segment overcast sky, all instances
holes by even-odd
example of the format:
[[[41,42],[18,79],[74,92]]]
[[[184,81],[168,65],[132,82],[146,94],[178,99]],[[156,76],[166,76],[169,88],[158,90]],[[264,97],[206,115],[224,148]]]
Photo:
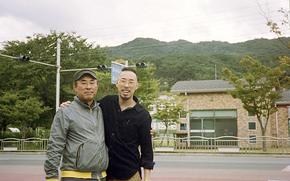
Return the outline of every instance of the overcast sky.
[[[70,32],[74,32],[101,46],[115,46],[132,40],[137,37],[154,38],[163,41],[175,41],[181,39],[192,42],[209,41],[213,40],[226,41],[231,43],[244,41],[257,38],[275,38],[274,34],[269,32],[269,28],[266,25],[266,17],[281,23],[282,18],[282,14],[277,12],[281,7],[288,11],[289,5],[289,0],[101,0],[0,0],[0,43],[10,40],[24,40],[26,36],[30,36],[36,33],[48,34],[51,30]],[[285,31],[287,36],[290,34]]]

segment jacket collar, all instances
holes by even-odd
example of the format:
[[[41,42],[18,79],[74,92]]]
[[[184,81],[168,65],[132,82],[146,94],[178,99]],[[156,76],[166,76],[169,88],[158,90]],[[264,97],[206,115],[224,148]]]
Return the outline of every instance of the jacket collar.
[[[133,107],[131,108],[134,109],[139,112],[142,111],[142,107],[143,108],[139,103],[139,101],[137,97],[135,96],[133,96],[133,98],[136,103],[137,104]],[[120,107],[119,102],[119,97],[117,94],[115,97],[115,102],[118,106],[119,107]]]
[[[74,101],[75,101],[82,106],[88,109],[94,109],[98,106],[99,102],[98,104],[94,99],[93,102],[91,108],[88,104],[81,101],[80,100],[77,96],[74,96]]]

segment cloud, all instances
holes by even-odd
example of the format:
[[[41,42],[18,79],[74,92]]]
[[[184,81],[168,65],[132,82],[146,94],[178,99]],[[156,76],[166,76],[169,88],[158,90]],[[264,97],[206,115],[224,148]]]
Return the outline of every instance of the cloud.
[[[69,32],[74,31],[86,38],[90,41],[94,41],[102,46],[110,45],[109,46],[121,44],[131,40],[137,37],[146,37],[155,38],[164,41],[171,41],[180,39],[184,39],[193,42],[216,40],[234,42],[263,37],[274,37],[266,26],[265,16],[273,18],[279,22],[282,16],[276,12],[282,7],[288,8],[287,0],[246,0],[237,2],[232,0],[156,0],[108,0],[104,1],[98,0],[40,0],[29,0],[29,2],[21,0],[0,1],[0,25],[5,24],[5,29],[0,35],[0,42],[11,38],[15,39],[22,35],[23,37],[36,33],[49,32],[50,30],[65,31]],[[15,27],[10,32],[8,27]]]
[[[10,16],[1,16],[0,19],[0,25],[1,29],[0,34],[0,38],[1,42],[11,40],[24,40],[26,36],[30,36],[35,33],[45,33],[49,32],[36,24],[27,20]]]

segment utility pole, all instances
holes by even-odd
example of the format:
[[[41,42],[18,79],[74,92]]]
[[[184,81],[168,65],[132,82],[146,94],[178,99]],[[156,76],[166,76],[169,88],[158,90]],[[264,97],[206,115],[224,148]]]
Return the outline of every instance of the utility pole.
[[[214,79],[217,80],[217,74],[216,63],[214,66]]]
[[[61,50],[60,52],[61,46],[61,40],[59,37],[57,40],[57,45],[56,60],[56,68],[57,66],[56,75],[56,111],[58,110],[60,102],[60,68],[61,70],[60,62],[60,58]]]
[[[106,69],[110,69],[111,67],[109,68],[104,65],[101,65],[97,67],[89,68],[73,69],[69,69],[61,70],[61,44],[62,42],[60,38],[58,38],[56,42],[56,65],[54,65],[42,62],[31,60],[30,59],[28,56],[22,56],[16,57],[0,53],[0,56],[12,59],[23,62],[29,62],[43,65],[47,66],[56,67],[56,108],[55,110],[57,111],[59,107],[60,103],[60,73],[62,72],[77,71],[83,69],[99,70],[102,71]],[[141,68],[145,68],[147,66],[144,62],[137,64],[133,67]],[[123,66],[129,67],[128,62],[127,60]]]
[[[290,27],[290,0],[288,2],[288,7],[289,5],[288,9],[289,7],[288,12],[288,24]]]

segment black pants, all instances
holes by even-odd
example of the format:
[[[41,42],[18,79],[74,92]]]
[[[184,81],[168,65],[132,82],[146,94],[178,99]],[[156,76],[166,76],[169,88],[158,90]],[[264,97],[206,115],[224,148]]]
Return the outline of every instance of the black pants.
[[[96,179],[89,179],[75,178],[61,178],[61,181],[106,181],[106,178]]]

